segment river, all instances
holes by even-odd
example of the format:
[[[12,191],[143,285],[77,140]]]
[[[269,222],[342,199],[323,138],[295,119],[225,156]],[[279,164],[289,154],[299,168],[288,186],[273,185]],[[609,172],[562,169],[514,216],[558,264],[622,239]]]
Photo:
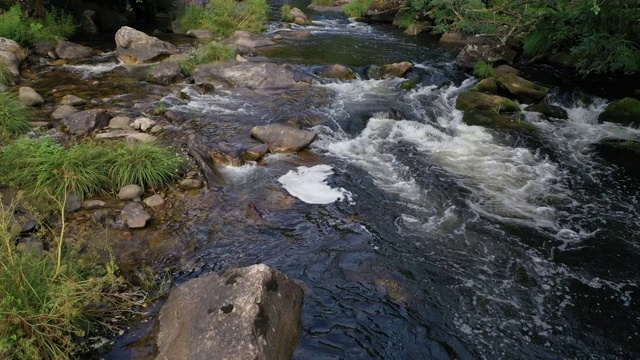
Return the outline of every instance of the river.
[[[622,170],[598,158],[591,146],[609,136],[637,138],[640,132],[596,122],[607,101],[596,98],[587,104],[572,90],[556,89],[550,96],[551,102],[564,108],[570,116],[568,121],[551,122],[527,111],[525,120],[539,128],[536,136],[498,132],[462,123],[462,113],[454,108],[455,96],[478,81],[456,70],[453,54],[429,36],[410,37],[391,27],[357,23],[339,14],[308,11],[316,22],[305,29],[314,35],[266,53],[270,61],[294,64],[304,71],[317,72],[319,65],[338,63],[356,67],[407,60],[417,64],[413,73],[422,75],[422,83],[412,90],[401,89],[403,79],[336,81],[318,78],[312,89],[278,96],[234,91],[192,97],[188,102],[171,95],[162,100],[175,110],[198,118],[198,130],[212,144],[223,142],[247,143],[250,127],[297,117],[320,135],[309,150],[300,154],[268,156],[264,164],[222,169],[227,183],[221,196],[223,209],[255,206],[265,223],[250,225],[230,220],[218,211],[189,213],[190,226],[176,230],[175,236],[194,240],[196,245],[175,257],[177,283],[231,266],[265,263],[300,281],[306,287],[300,337],[293,359],[631,359],[640,357],[640,255],[639,184]],[[346,195],[328,205],[283,199],[280,177],[303,166],[318,170],[326,169],[331,167],[328,185]],[[135,353],[123,341],[107,359]],[[281,31],[274,23],[269,32]]]

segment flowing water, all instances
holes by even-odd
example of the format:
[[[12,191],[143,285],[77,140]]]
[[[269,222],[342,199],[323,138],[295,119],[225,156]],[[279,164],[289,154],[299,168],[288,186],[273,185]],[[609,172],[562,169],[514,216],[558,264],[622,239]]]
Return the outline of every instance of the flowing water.
[[[294,359],[626,359],[640,358],[640,226],[638,210],[640,186],[623,171],[597,157],[591,145],[606,137],[639,138],[640,132],[596,122],[597,117],[607,104],[603,99],[585,105],[570,91],[556,90],[550,100],[568,111],[569,121],[549,122],[530,112],[524,119],[539,128],[536,136],[501,133],[462,123],[462,113],[453,107],[457,95],[477,81],[456,71],[451,54],[429,37],[410,38],[395,29],[356,23],[334,13],[311,13],[318,21],[307,29],[314,35],[268,52],[271,61],[292,63],[312,73],[322,64],[341,63],[357,67],[406,60],[414,62],[424,81],[411,91],[400,88],[403,79],[338,81],[318,80],[310,90],[271,95],[237,91],[198,96],[194,94],[189,102],[170,96],[163,99],[175,110],[197,117],[198,130],[210,142],[250,142],[248,134],[252,125],[278,122],[292,116],[300,117],[320,135],[309,150],[297,155],[269,155],[264,164],[222,169],[226,180],[219,211],[187,213],[191,226],[177,230],[175,236],[196,239],[195,246],[176,256],[178,282],[231,266],[267,263],[303,283],[305,287],[300,339]],[[261,214],[262,220],[254,225],[236,221],[221,213],[251,205]],[[283,185],[299,197],[315,192],[308,202],[286,200]],[[389,119],[389,111],[396,113],[398,119]]]

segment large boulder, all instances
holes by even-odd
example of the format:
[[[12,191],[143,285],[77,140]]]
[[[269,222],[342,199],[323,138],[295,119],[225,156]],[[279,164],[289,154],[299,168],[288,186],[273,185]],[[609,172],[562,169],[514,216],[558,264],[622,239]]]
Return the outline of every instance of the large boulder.
[[[558,106],[553,105],[544,103],[538,103],[540,104],[531,105],[525,108],[524,110],[533,112],[537,112],[542,114],[550,118],[561,119],[565,120],[568,119],[568,113],[562,108]]]
[[[635,127],[640,127],[640,100],[631,97],[627,97],[622,99],[612,102],[607,106],[605,110],[598,118],[598,122],[611,122],[627,126],[632,125]]]
[[[60,40],[55,48],[56,53],[59,58],[66,59],[74,59],[88,57],[93,54],[93,50],[89,47],[71,42],[66,40]]]
[[[284,19],[287,19],[284,21],[289,21],[299,25],[303,26],[311,24],[311,20],[303,11],[296,7],[289,9],[288,14],[284,14]]]
[[[364,15],[361,20],[367,22],[381,22],[392,23],[394,19],[406,1],[401,0],[374,0],[372,4],[367,8]]]
[[[117,46],[116,51],[118,59],[127,64],[133,64],[154,62],[160,60],[178,52],[178,50],[173,44],[163,41],[127,26],[123,26],[115,33],[115,41]]]
[[[456,65],[464,71],[471,71],[478,62],[483,61],[493,63],[512,64],[515,59],[519,54],[519,48],[517,42],[508,41],[502,42],[496,38],[488,37],[477,37],[469,40],[469,42],[460,52],[456,58]]]
[[[508,73],[498,77],[497,80],[499,87],[505,92],[509,94],[514,98],[523,103],[533,103],[540,102],[547,95],[550,90],[549,88],[536,84],[513,73]]]
[[[104,110],[98,109],[81,111],[67,115],[63,118],[62,123],[69,133],[73,135],[82,136],[89,134],[95,130],[108,126],[111,116]]]
[[[29,53],[27,49],[23,48],[16,42],[10,39],[0,37],[0,63],[6,66],[14,77],[15,78],[19,77],[20,63],[28,57]],[[7,85],[12,85],[10,84],[4,84]]]
[[[223,63],[211,63],[198,65],[194,70],[193,77],[196,83],[218,83],[221,79],[235,86],[242,86],[256,90],[279,90],[291,88],[300,82],[311,82],[309,78],[302,77],[288,66],[269,63],[245,62],[238,62],[232,61]]]
[[[344,80],[351,80],[356,78],[354,71],[350,68],[346,66],[338,64],[334,64],[327,67],[322,71],[321,76],[328,78],[332,78]]]
[[[208,360],[213,358],[220,359],[291,359],[298,337],[300,317],[304,294],[302,288],[292,279],[264,264],[259,264],[243,268],[234,268],[218,273],[206,275],[189,281],[173,289],[167,301],[160,311],[157,344],[158,351],[157,360]]]
[[[520,110],[518,105],[514,102],[506,98],[499,96],[486,94],[476,91],[471,90],[459,94],[456,100],[456,108],[459,110],[466,111],[474,109],[476,110],[491,111],[498,113],[518,112]]]
[[[606,139],[594,145],[594,149],[600,157],[607,161],[615,164],[624,168],[626,172],[635,177],[640,178],[640,142],[632,140],[620,139]]]
[[[288,153],[300,151],[312,143],[316,139],[317,134],[313,132],[292,127],[280,124],[268,124],[270,125],[256,126],[250,131],[252,136],[266,144],[272,153]]]
[[[536,127],[522,120],[523,119],[511,118],[493,111],[489,111],[472,109],[471,110],[465,111],[463,117],[463,122],[469,125],[481,126],[492,129],[515,130],[529,133],[535,131]]]
[[[246,31],[242,30],[238,30],[230,37],[223,41],[223,44],[232,45],[248,48],[255,48],[267,46],[276,45],[276,43],[269,38]]]
[[[404,62],[382,65],[370,65],[366,71],[366,75],[371,79],[386,79],[394,77],[403,77],[413,66],[412,62],[404,61]]]

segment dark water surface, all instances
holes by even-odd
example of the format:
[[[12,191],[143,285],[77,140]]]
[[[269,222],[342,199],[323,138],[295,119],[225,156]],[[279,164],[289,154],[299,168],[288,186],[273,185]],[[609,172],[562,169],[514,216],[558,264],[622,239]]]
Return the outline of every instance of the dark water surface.
[[[293,63],[305,71],[315,71],[319,65],[340,63],[357,67],[407,60],[418,64],[412,74],[424,78],[420,86],[408,91],[400,88],[401,79],[340,82],[320,80],[310,90],[268,95],[240,91],[193,97],[189,103],[171,96],[164,99],[174,110],[198,117],[198,129],[210,143],[250,143],[249,130],[253,125],[279,122],[295,115],[313,126],[320,136],[309,151],[296,155],[269,156],[264,164],[222,169],[227,182],[218,211],[188,213],[190,225],[176,231],[175,237],[194,239],[196,245],[177,256],[177,282],[229,267],[267,263],[304,284],[306,294],[296,359],[632,359],[640,357],[640,303],[638,294],[640,253],[638,206],[640,185],[617,168],[602,161],[591,151],[591,145],[606,137],[638,138],[640,132],[597,123],[596,119],[607,103],[602,99],[585,106],[570,92],[557,90],[550,99],[570,112],[568,122],[549,122],[530,112],[525,118],[539,129],[535,137],[501,133],[462,124],[462,114],[453,107],[457,94],[475,82],[454,68],[453,55],[428,36],[411,38],[392,28],[355,23],[338,14],[309,12],[316,20],[310,39],[293,41],[266,54],[272,61]],[[332,187],[348,190],[352,198],[323,205],[288,200],[278,178],[297,167],[329,164],[336,173],[327,180]],[[263,217],[260,225],[237,222],[230,213],[253,205]],[[136,350],[121,341],[109,358],[132,357]],[[392,120],[374,112],[395,110],[400,120]]]

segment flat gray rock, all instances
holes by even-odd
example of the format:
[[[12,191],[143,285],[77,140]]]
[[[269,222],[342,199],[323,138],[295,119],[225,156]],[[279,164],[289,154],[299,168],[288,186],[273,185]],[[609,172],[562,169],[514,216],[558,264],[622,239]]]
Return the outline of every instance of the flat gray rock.
[[[142,205],[134,202],[135,203],[130,203],[125,206],[120,214],[122,221],[126,223],[128,227],[133,229],[140,228],[144,228],[147,224],[151,217],[144,209]]]
[[[317,134],[313,132],[292,127],[280,124],[268,124],[270,125],[256,126],[251,130],[251,136],[261,141],[266,144],[272,153],[288,153],[300,151],[312,143],[316,139]]]

